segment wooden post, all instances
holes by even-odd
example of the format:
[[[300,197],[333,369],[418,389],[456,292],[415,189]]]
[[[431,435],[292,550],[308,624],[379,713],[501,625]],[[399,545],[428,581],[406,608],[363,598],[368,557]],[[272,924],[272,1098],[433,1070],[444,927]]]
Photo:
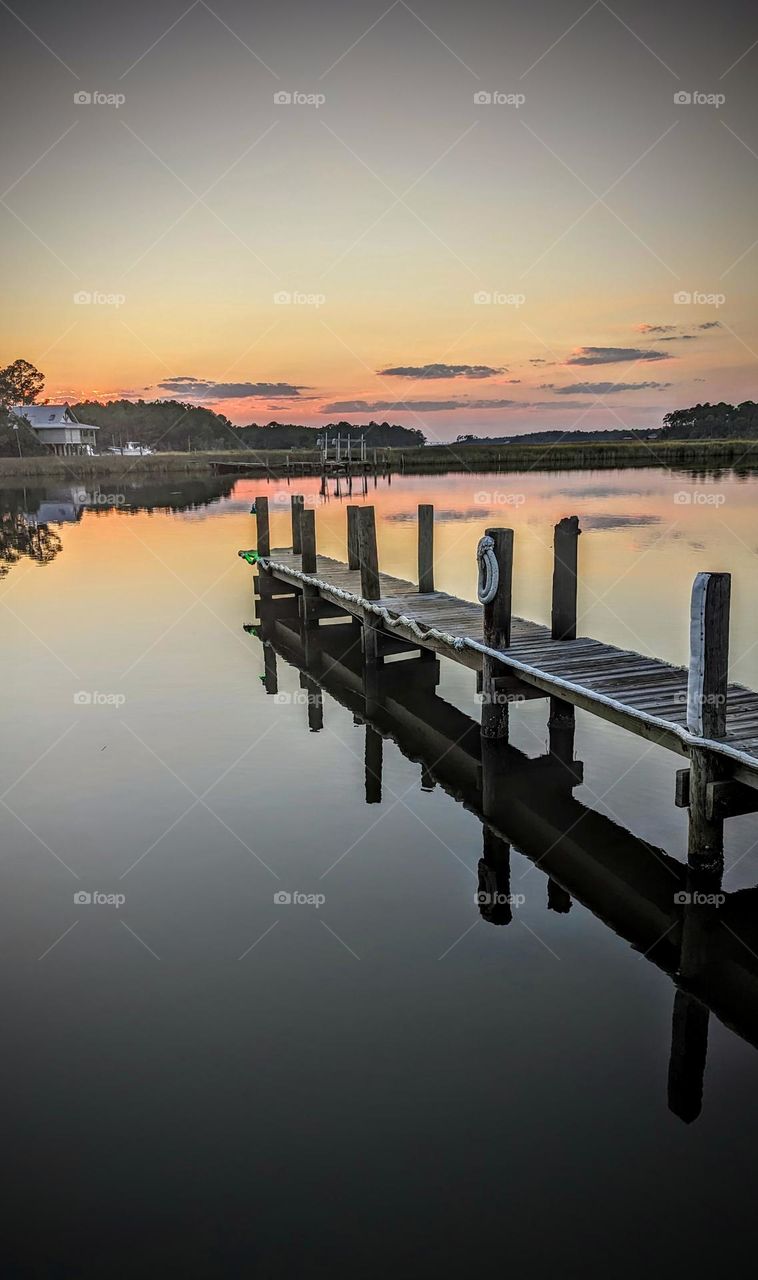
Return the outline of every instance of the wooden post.
[[[352,570],[357,570],[360,566],[360,561],[358,541],[358,514],[359,508],[350,504],[347,508],[347,535],[348,567]]]
[[[726,730],[730,595],[731,575],[726,573],[698,573],[693,584],[690,619],[690,657],[687,706],[687,727],[693,733],[705,738],[724,738]]]
[[[577,545],[580,532],[578,517],[572,516],[561,520],[554,528],[554,562],[552,592],[552,639],[557,640],[572,640],[576,638],[577,604]]]
[[[301,542],[300,519],[304,504],[304,495],[292,495],[291,502],[292,536],[292,549],[294,554],[301,554]]]
[[[498,649],[507,648],[510,644],[513,543],[514,535],[512,529],[490,528],[485,533],[494,541],[494,552],[497,562],[499,574],[498,588],[493,601],[484,606],[484,640],[486,645]]]
[[[302,559],[301,567],[303,573],[315,574],[317,569],[316,535],[315,524],[315,513],[313,509],[303,507],[300,514],[301,555]]]
[[[434,511],[433,504],[419,504],[418,509],[418,589],[420,593],[430,593],[434,591],[434,553],[433,549]]]
[[[726,734],[730,588],[731,576],[725,573],[701,573],[696,576],[692,592],[690,620],[690,659],[687,702],[687,727],[693,734],[706,739],[721,739]],[[691,747],[690,753],[689,820],[688,855],[691,865],[705,869],[720,865],[723,855],[723,819],[708,817],[708,786],[723,775],[724,765],[717,755],[701,747]]]
[[[254,503],[256,513],[257,535],[257,544],[256,549],[259,555],[267,557],[270,555],[270,540],[269,507],[268,498],[264,496],[257,496]]]
[[[358,507],[358,545],[361,576],[361,593],[364,599],[375,600],[380,597],[380,586],[375,518],[375,509],[371,506]]]
[[[495,528],[486,530],[486,535],[493,539],[499,574],[498,586],[494,599],[483,607],[484,616],[483,623],[485,645],[497,649],[507,648],[510,643],[513,542],[513,530]],[[499,697],[495,684],[499,666],[496,659],[486,655],[483,659],[482,682],[482,712],[481,731],[485,738],[507,738],[509,725],[507,699]]]
[[[380,585],[374,508],[369,505],[358,508],[358,543],[361,580],[361,596],[367,600],[379,599],[380,594]],[[369,618],[365,616],[362,631],[364,673],[367,677],[366,692],[367,698],[372,698],[375,694],[376,673],[380,662],[379,647],[379,630]]]

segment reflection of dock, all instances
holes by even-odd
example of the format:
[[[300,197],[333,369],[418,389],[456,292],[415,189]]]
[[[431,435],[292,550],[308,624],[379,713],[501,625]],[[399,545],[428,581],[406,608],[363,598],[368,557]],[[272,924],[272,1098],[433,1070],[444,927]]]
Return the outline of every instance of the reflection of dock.
[[[442,787],[482,821],[482,855],[479,861],[479,909],[485,921],[506,926],[513,916],[509,854],[513,844],[546,876],[546,909],[566,914],[574,898],[670,976],[676,984],[669,1077],[669,1105],[685,1122],[695,1119],[700,1110],[710,1010],[745,1040],[758,1047],[758,924],[755,911],[758,889],[722,895],[719,873],[687,867],[577,800],[572,792],[582,779],[582,764],[573,759],[574,711],[564,700],[550,700],[548,753],[530,760],[508,742],[508,707],[500,708],[497,737],[438,695],[439,662],[427,652],[408,653],[372,672],[361,654],[360,628],[350,619],[313,629],[303,612],[304,596],[278,582],[275,596],[260,581],[258,603],[267,693],[277,693],[277,654],[300,669],[308,729],[319,732],[324,720],[324,692],[346,707],[365,728],[365,802],[381,800],[383,740],[392,738],[406,757],[419,764],[423,788]]]
[[[374,509],[368,506],[347,506],[347,564],[316,554],[315,515],[298,495],[292,496],[292,548],[270,550],[268,499],[257,498],[258,557],[262,593],[297,593],[305,627],[315,634],[323,617],[352,617],[361,627],[363,661],[369,675],[379,671],[390,654],[408,649],[446,656],[480,672],[484,690],[483,733],[496,738],[509,699],[547,696],[581,708],[689,758],[689,769],[679,772],[676,801],[690,810],[690,860],[702,870],[721,865],[724,818],[758,809],[758,693],[727,683],[730,577],[723,573],[701,573],[694,582],[690,623],[691,652],[690,671],[576,634],[578,518],[563,519],[556,527],[550,628],[511,616],[513,531],[489,528],[479,545],[481,606],[434,590],[433,508],[419,506],[418,545],[418,585],[379,572]]]

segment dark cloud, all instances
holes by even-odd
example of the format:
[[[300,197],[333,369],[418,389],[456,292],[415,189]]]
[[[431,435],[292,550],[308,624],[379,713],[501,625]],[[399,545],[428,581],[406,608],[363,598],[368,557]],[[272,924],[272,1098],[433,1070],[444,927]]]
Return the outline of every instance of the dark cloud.
[[[517,401],[505,399],[481,400],[449,399],[450,400],[386,401],[376,401],[354,400],[340,401],[322,406],[320,412],[324,414],[353,413],[363,414],[405,411],[430,412],[464,409],[476,409],[481,410],[506,408],[518,405]]]
[[[258,382],[222,383],[185,376],[177,376],[158,384],[158,389],[194,399],[209,400],[282,397],[289,398],[300,398],[300,392],[306,388],[291,384]]]
[[[659,325],[654,325],[643,323],[636,326],[637,331],[646,335],[655,335],[663,342],[673,342],[683,340],[694,340],[700,332],[723,327],[719,321],[710,321],[691,326],[683,326],[671,324]]]
[[[628,362],[662,360],[671,358],[669,354],[651,349],[645,349],[614,347],[581,347],[567,359],[566,365],[581,365],[586,366]]]
[[[553,366],[556,362],[552,361],[548,362],[543,358],[530,358],[529,363],[535,366],[544,366],[549,367]]]
[[[421,366],[401,366],[385,368],[377,371],[380,375],[415,379],[420,380],[437,380],[461,377],[472,379],[482,379],[492,377],[507,371],[506,369],[480,365],[434,363]]]
[[[672,384],[667,382],[646,381],[638,383],[621,383],[602,382],[590,383],[577,383],[559,387],[549,384],[540,389],[551,389],[558,395],[585,394],[606,395],[619,392],[646,390],[661,390],[669,388]]]

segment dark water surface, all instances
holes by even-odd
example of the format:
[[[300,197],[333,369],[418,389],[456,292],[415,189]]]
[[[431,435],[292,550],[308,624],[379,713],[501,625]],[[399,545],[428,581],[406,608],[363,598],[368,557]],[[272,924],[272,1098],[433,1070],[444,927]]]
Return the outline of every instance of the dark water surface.
[[[350,657],[331,664],[322,701],[300,673],[296,641],[267,645],[242,629],[255,618],[250,571],[235,553],[256,543],[250,498],[269,493],[275,546],[289,543],[288,492],[282,483],[208,481],[97,493],[73,484],[1,491],[0,594],[3,732],[0,754],[2,1057],[8,1274],[12,1276],[428,1276],[518,1270],[527,1275],[690,1275],[709,1265],[727,1270],[752,1248],[758,1103],[758,957],[752,953],[758,871],[758,816],[728,822],[724,886],[746,926],[711,991],[702,1108],[690,1106],[699,1070],[676,1053],[684,1041],[703,1057],[702,1004],[681,1002],[673,1041],[672,939],[660,924],[686,849],[686,813],[673,805],[677,756],[578,712],[575,749],[584,777],[553,800],[539,771],[549,743],[545,700],[514,707],[499,814],[512,848],[487,844],[464,757],[479,716],[473,673],[443,660],[436,689],[427,669],[400,676],[393,696],[407,723],[361,705]],[[367,494],[377,511],[381,568],[414,579],[416,503],[435,502],[438,588],[475,598],[475,545],[486,524],[516,528],[514,609],[544,622],[549,612],[552,525],[564,514],[580,515],[580,632],[681,663],[686,660],[689,589],[698,569],[733,572],[732,678],[758,688],[755,597],[758,480],[628,472],[394,478]],[[316,505],[319,550],[344,559],[344,503],[309,479],[294,486]],[[475,899],[482,856],[495,861],[518,901],[505,928],[484,920]],[[566,819],[572,841],[556,851],[550,823]],[[622,891],[608,868],[629,866],[633,886]],[[120,903],[75,901],[80,894],[122,895]],[[279,893],[320,896],[315,902],[276,902]]]

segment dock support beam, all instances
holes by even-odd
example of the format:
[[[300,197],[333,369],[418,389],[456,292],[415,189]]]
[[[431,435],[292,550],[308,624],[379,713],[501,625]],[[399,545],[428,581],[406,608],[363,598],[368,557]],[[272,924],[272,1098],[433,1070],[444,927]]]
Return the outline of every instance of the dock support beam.
[[[269,502],[267,496],[257,496],[254,502],[256,517],[256,549],[259,556],[270,557],[270,535]],[[272,593],[273,583],[269,574],[263,573],[258,569],[258,586],[261,599],[270,597]]]
[[[725,573],[699,573],[693,585],[690,618],[690,659],[687,701],[687,726],[690,732],[702,738],[719,739],[726,735],[730,595],[731,576]],[[705,748],[693,747],[690,752],[688,860],[692,866],[706,870],[719,867],[723,858],[723,818],[709,817],[708,786],[723,777],[724,766],[717,756]]]
[[[375,509],[371,506],[358,507],[358,546],[361,577],[361,596],[368,601],[374,601],[380,597],[380,586],[375,516]],[[380,661],[379,646],[379,630],[366,616],[362,631],[364,672],[375,672]]]
[[[577,545],[580,532],[578,517],[572,516],[561,520],[554,528],[554,563],[552,589],[552,612],[551,616],[552,640],[574,640],[576,636],[577,612]]]
[[[301,554],[301,535],[300,526],[301,514],[304,508],[304,495],[292,495],[291,502],[292,538],[292,549],[294,554]]]
[[[486,535],[493,540],[498,569],[498,586],[494,599],[483,607],[483,625],[485,645],[497,649],[504,649],[510,646],[513,545],[513,530],[501,528],[486,529]],[[498,695],[495,683],[499,667],[497,660],[485,655],[483,659],[482,686],[482,716],[481,727],[482,735],[487,738],[508,737],[508,706],[507,699]]]
[[[434,521],[434,507],[430,504],[419,504],[418,509],[418,589],[420,593],[430,593],[434,591],[434,558],[433,543]]]
[[[357,570],[360,566],[360,561],[358,539],[358,515],[360,508],[353,505],[347,505],[347,538],[348,568],[351,570]]]

